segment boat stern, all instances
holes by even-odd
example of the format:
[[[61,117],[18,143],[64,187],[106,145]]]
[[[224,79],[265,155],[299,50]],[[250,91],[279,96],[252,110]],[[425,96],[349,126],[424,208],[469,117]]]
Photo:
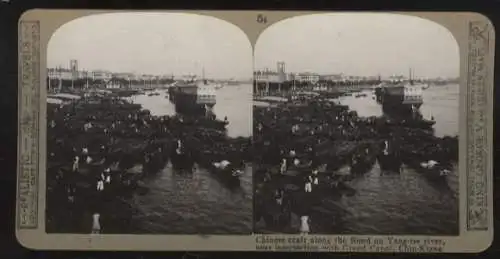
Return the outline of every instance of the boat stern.
[[[410,86],[406,86],[404,89],[403,96],[403,104],[406,104],[420,106],[423,102],[423,91],[424,87],[419,85],[415,86],[414,85]]]
[[[198,104],[210,106],[214,106],[216,103],[217,91],[215,87],[216,86],[208,85],[203,85],[198,87],[197,92],[197,96],[196,103]]]

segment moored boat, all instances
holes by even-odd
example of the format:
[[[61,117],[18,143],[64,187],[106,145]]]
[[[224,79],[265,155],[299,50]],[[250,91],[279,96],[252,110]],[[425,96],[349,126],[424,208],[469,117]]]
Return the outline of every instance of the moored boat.
[[[383,144],[382,151],[378,154],[377,159],[380,166],[381,170],[386,171],[399,173],[401,170],[402,162],[401,157],[398,151],[394,150],[392,141],[386,140],[384,140]]]
[[[423,91],[428,88],[428,84],[416,83],[411,79],[411,70],[409,80],[405,81],[395,81],[382,83],[375,88],[376,101],[382,105],[384,112],[389,113],[413,113],[419,109],[423,103]]]
[[[408,150],[405,154],[404,163],[411,168],[425,177],[429,181],[433,183],[442,184],[447,184],[447,180],[448,176],[452,171],[451,166],[448,166],[439,161],[432,159],[428,159],[428,157],[415,150]]]
[[[414,128],[427,129],[432,128],[432,126],[436,123],[434,120],[420,119],[404,119],[400,120],[389,120],[385,121],[386,125],[398,126]]]
[[[365,97],[368,95],[365,93],[359,93],[354,96],[357,98]]]
[[[432,183],[447,184],[447,178],[448,176],[451,172],[451,170],[441,165],[440,163],[433,160],[428,160],[430,161],[425,161],[418,164],[418,166],[414,166],[414,170],[415,169],[420,173],[425,176],[428,180],[434,182]]]
[[[170,87],[169,86],[168,95],[169,99],[175,106],[176,112],[184,114],[206,114],[212,110],[216,103],[216,85],[209,83],[206,79],[198,80],[194,77],[180,82]]]
[[[185,171],[192,172],[195,163],[193,158],[190,152],[186,148],[181,140],[177,140],[176,144],[174,146],[173,150],[171,151],[170,160],[174,169],[180,171]]]
[[[221,180],[228,184],[232,186],[239,186],[241,183],[240,178],[243,174],[243,168],[239,168],[232,163],[226,160],[221,161],[212,163],[211,172],[217,177]]]

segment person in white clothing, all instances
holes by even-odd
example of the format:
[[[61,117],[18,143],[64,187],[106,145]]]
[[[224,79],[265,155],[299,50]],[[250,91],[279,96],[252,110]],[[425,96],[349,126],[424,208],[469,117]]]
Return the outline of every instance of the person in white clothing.
[[[86,132],[93,127],[92,123],[90,122],[89,122],[85,124],[84,127],[84,131]]]
[[[101,230],[100,219],[100,214],[96,213],[95,213],[92,215],[93,221],[91,233],[94,234],[99,234]]]
[[[97,191],[103,191],[104,189],[104,183],[103,179],[99,179],[97,183]]]
[[[312,182],[307,179],[305,183],[305,192],[308,193],[312,192]]]
[[[312,172],[311,182],[315,185],[318,185],[319,184],[318,173],[318,169],[314,169]]]
[[[286,158],[283,158],[281,164],[280,170],[280,174],[284,174],[286,172],[287,168],[287,162]]]
[[[73,167],[72,168],[73,172],[74,172],[78,171],[79,167],[79,156],[75,156],[73,163]]]
[[[300,232],[302,234],[308,234],[310,232],[309,221],[309,216],[305,215],[304,215],[299,219],[301,219]]]
[[[383,153],[384,155],[388,155],[389,153],[389,145],[387,140],[385,140],[384,143],[384,148]]]
[[[276,190],[275,193],[275,199],[277,204],[281,206],[282,204],[283,206],[284,191],[282,190]]]
[[[178,155],[182,154],[182,150],[183,146],[182,148],[182,143],[180,139],[178,140],[177,141],[177,145],[176,152]]]
[[[300,160],[297,158],[294,159],[294,164],[295,166],[299,166],[300,164]]]
[[[104,171],[105,180],[104,178],[105,183],[110,184],[111,182],[111,172],[110,168],[106,168]]]

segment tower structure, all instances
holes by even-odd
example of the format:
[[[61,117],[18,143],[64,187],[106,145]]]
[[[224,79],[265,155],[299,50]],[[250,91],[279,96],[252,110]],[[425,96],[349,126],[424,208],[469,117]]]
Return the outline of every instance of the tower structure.
[[[281,61],[279,62],[277,62],[277,68],[278,78],[279,82],[284,82],[286,79],[286,71],[285,62]]]
[[[70,64],[71,80],[71,87],[74,88],[74,82],[78,77],[78,61],[76,60],[70,60]]]

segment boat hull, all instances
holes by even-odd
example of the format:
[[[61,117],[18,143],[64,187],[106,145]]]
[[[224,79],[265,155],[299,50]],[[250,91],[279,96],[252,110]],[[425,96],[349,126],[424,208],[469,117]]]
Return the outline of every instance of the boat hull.
[[[190,155],[185,153],[181,154],[177,154],[176,152],[172,152],[170,159],[173,169],[177,170],[178,171],[187,171],[192,172],[194,165],[194,161]]]
[[[212,167],[211,171],[218,179],[226,184],[231,186],[233,187],[237,187],[241,186],[241,183],[239,175],[233,175],[234,170],[232,168],[224,169],[220,169],[213,167]]]
[[[441,174],[440,170],[436,168],[437,169],[424,168],[420,166],[416,167],[413,168],[422,175],[429,181],[435,184],[447,184],[447,176],[442,174]]]
[[[376,101],[381,104],[382,108],[385,113],[410,113],[414,111],[419,109],[423,103],[423,98],[421,88],[417,87],[415,91],[414,91],[412,86],[394,86],[392,87],[379,87],[375,89]]]
[[[382,154],[377,157],[377,159],[380,167],[382,171],[385,171],[399,173],[401,169],[402,163],[400,157],[395,154],[390,154],[384,155],[386,154]]]
[[[208,111],[212,110],[216,103],[216,98],[214,93],[206,93],[201,90],[198,86],[194,85],[178,87],[171,87],[168,91],[169,95],[169,100],[174,104],[176,112],[181,114],[190,115],[206,115]]]
[[[407,157],[404,162],[406,164],[411,168],[426,178],[430,182],[436,184],[447,185],[448,181],[448,176],[441,173],[442,167],[438,166],[431,168],[425,168],[420,164],[427,162],[427,159],[422,158],[417,155],[409,153],[406,157]]]

